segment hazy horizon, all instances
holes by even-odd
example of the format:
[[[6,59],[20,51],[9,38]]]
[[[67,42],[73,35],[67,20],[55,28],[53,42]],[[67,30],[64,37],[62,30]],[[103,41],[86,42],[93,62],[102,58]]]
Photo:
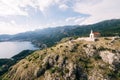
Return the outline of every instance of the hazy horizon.
[[[50,27],[54,27],[68,25],[82,25],[93,24],[104,20],[115,19],[119,19],[120,17],[120,11],[119,6],[120,8],[119,2],[120,4],[120,0],[112,1],[114,0],[90,0],[92,1],[86,0],[47,0],[8,0],[0,0],[0,34],[15,34],[28,31],[32,31],[36,29],[42,29]]]

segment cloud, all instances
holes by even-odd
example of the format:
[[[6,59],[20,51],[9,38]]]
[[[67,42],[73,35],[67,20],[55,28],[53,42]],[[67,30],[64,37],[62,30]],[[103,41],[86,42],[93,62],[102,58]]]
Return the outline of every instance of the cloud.
[[[0,16],[4,16],[13,15],[22,15],[27,16],[29,14],[23,10],[20,9],[20,1],[18,0],[14,1],[16,0],[1,0],[0,3]]]
[[[91,1],[92,2],[88,2],[88,0],[87,1],[87,3],[83,2],[85,3],[78,2],[80,3],[76,3],[73,7],[74,11],[85,14],[87,14],[92,15],[84,21],[83,24],[92,24],[100,21],[109,19],[120,18],[120,11],[119,6],[120,0],[114,0],[116,1],[110,0],[102,0],[99,2],[97,2],[99,0],[96,0],[96,1],[95,3],[95,0],[93,0],[93,2]]]
[[[38,5],[39,9],[43,12],[46,10],[44,9],[50,8],[48,7],[52,5],[54,1],[52,0],[38,0]]]
[[[72,25],[81,24],[91,24],[104,20],[109,19],[120,18],[120,8],[119,10],[120,4],[119,6],[120,0],[0,0],[0,32],[3,33],[10,33],[12,34],[25,31],[34,29],[39,28],[44,28],[52,26]],[[8,29],[12,29],[11,31]]]
[[[90,18],[92,19],[93,16],[96,16],[97,18],[95,19],[99,18],[97,16],[102,17],[102,18],[107,17],[104,19],[111,18],[120,17],[119,15],[120,11],[119,6],[120,0],[114,0],[116,1],[110,0],[90,0],[92,1],[88,0],[61,0],[63,1],[59,0],[0,0],[0,16],[13,15],[20,15],[27,16],[30,14],[25,10],[21,8],[27,8],[27,6],[30,6],[36,9],[37,7],[41,12],[46,13],[47,13],[47,10],[51,7],[49,6],[57,5],[58,5],[58,6],[61,10],[65,10],[69,8],[72,9],[73,9],[73,11],[85,14],[88,14],[92,16]]]
[[[59,6],[60,9],[65,10],[69,8],[67,5],[63,4]]]
[[[28,6],[31,6],[32,8],[40,10],[43,14],[45,14],[47,10],[48,10],[50,6],[57,4],[60,5],[60,8],[65,9],[67,8],[67,5],[64,4],[63,6],[60,2],[60,0],[0,0],[0,16],[4,16],[15,15],[13,16],[17,15],[28,16],[29,13],[26,11],[26,9]],[[23,9],[24,7],[25,9]]]
[[[69,22],[73,24],[80,24],[85,21],[88,17],[86,16],[87,17],[83,16],[85,17],[79,16],[75,17],[70,17],[65,20],[67,22]]]
[[[76,17],[70,17],[65,20],[67,22],[72,21],[76,19]]]
[[[1,20],[0,25],[0,34],[14,34],[27,31],[30,30],[33,30],[29,28],[31,27],[28,27],[31,25],[17,25],[14,20],[10,21],[9,23],[3,22]]]

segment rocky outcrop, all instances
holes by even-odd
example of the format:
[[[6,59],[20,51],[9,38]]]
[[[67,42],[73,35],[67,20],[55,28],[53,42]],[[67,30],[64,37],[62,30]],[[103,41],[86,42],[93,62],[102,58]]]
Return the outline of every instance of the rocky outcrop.
[[[120,80],[120,53],[119,48],[120,44],[120,40],[119,40],[112,42],[113,47],[110,47],[107,43],[112,41],[107,41],[103,39],[101,40],[100,38],[100,40],[96,42],[78,41],[61,43],[53,47],[44,49],[44,50],[37,51],[32,54],[19,62],[15,65],[9,69],[8,73],[5,74],[2,79],[5,80]]]
[[[116,54],[109,52],[111,51],[101,51],[100,53],[100,57],[101,56],[103,61],[107,63],[112,64],[115,58],[116,58],[118,57],[114,55]]]

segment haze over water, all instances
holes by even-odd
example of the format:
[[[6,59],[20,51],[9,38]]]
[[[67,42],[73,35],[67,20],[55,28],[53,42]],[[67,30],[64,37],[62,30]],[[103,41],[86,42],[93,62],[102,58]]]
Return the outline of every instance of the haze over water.
[[[27,49],[32,50],[39,49],[37,48],[32,44],[30,43],[32,42],[0,42],[0,58],[10,58],[15,55],[19,53],[24,50],[29,50]]]

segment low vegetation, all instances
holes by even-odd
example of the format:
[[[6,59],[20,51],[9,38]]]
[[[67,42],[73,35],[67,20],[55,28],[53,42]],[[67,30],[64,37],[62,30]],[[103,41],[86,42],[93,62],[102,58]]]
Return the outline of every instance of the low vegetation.
[[[41,50],[36,51],[32,54],[23,59],[16,64],[5,74],[2,77],[3,80],[9,79],[10,80],[44,80],[44,79],[48,80],[52,80],[56,79],[61,80],[105,80],[103,79],[110,80],[120,80],[120,67],[119,69],[120,63],[120,59],[119,54],[120,56],[120,50],[118,46],[120,46],[120,40],[114,40],[111,45],[111,43],[112,39],[107,40],[103,38],[99,38],[99,41],[94,42],[80,41],[66,41],[61,42],[55,46]],[[114,57],[108,58],[108,56],[112,56],[112,53],[116,59],[112,58]],[[112,64],[111,62],[112,59]],[[119,41],[119,45],[118,43]]]
[[[34,52],[34,51],[29,50],[25,50],[23,51],[9,59],[0,59],[0,76],[6,72],[7,72],[10,67],[15,64],[20,60],[24,58]]]

